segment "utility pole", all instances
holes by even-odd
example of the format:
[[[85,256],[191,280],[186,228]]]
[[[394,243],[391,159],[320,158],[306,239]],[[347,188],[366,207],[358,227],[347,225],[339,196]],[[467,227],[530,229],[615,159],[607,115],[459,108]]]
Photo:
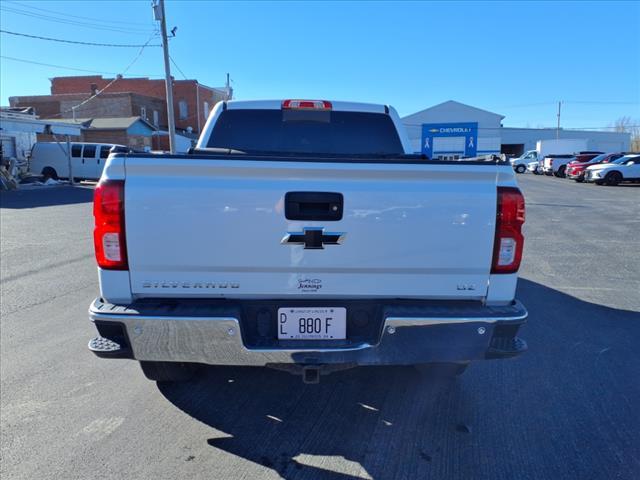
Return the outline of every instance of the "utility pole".
[[[561,107],[562,101],[559,101],[558,104],[557,122],[557,126],[556,139],[559,139],[560,133],[560,125],[561,111]]]
[[[175,144],[175,122],[173,96],[172,85],[172,81],[170,69],[170,62],[168,46],[165,9],[164,0],[159,0],[158,4],[154,3],[153,7],[155,19],[161,22],[161,30],[163,51],[164,55],[165,77],[166,95],[168,122],[170,153],[176,153]]]

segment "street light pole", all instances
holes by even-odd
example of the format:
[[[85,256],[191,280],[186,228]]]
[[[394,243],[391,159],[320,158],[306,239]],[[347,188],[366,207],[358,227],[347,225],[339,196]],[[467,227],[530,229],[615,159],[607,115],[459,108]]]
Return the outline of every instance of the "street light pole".
[[[163,48],[165,73],[166,99],[167,107],[170,153],[176,153],[175,142],[175,122],[173,96],[173,82],[171,77],[167,35],[166,20],[164,0],[159,0],[159,4],[154,5],[154,9],[155,19],[160,21],[161,25],[162,44]]]

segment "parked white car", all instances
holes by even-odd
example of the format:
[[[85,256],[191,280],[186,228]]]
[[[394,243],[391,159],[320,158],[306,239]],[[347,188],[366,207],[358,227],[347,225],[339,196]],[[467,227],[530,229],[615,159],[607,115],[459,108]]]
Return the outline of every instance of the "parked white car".
[[[519,157],[511,159],[509,161],[514,170],[518,173],[523,173],[527,170],[528,166],[531,162],[537,162],[538,158],[537,151],[532,150],[526,152]]]
[[[515,172],[521,174],[526,172],[528,164],[530,161],[529,157],[525,160],[522,156],[517,158],[513,158],[509,160],[509,161]]]
[[[600,185],[606,185],[615,186],[622,182],[631,181],[640,181],[640,154],[636,155],[628,155],[620,158],[610,163],[594,165],[587,168],[585,175],[585,180]]]
[[[121,145],[109,144],[71,142],[71,168],[73,177],[77,179],[83,179],[98,180],[102,174],[103,169],[112,147],[116,146],[128,151],[129,149]],[[69,168],[69,159],[66,151],[67,147],[66,143],[46,142],[38,142],[32,147],[30,159],[30,171],[54,179],[70,177]]]
[[[559,177],[564,177],[564,173],[566,169],[566,165],[572,161],[575,160],[575,156],[571,154],[564,154],[560,155],[548,155],[544,157],[543,164],[543,172],[547,175],[553,175]]]
[[[527,165],[527,170],[534,174],[539,175],[543,174],[542,173],[540,165],[540,164],[537,160],[535,161],[529,162]]]

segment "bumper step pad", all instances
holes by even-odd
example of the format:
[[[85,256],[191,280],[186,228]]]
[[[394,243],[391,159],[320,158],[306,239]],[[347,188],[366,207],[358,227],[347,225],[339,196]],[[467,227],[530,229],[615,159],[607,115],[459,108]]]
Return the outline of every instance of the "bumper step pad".
[[[131,357],[129,349],[110,339],[99,336],[90,340],[88,347],[93,353],[100,357],[121,358],[129,358]]]
[[[526,341],[519,337],[493,337],[487,351],[486,358],[490,359],[507,358],[516,356],[526,351],[528,348]]]

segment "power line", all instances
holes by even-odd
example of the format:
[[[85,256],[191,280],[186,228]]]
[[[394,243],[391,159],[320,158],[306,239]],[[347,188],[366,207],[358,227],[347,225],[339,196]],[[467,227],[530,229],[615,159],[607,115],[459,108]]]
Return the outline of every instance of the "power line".
[[[615,130],[619,130],[621,128],[618,126],[602,126],[600,127],[571,127],[569,128],[563,127],[562,130],[607,130],[611,129]],[[640,124],[638,125],[624,125],[623,127],[624,129],[631,128],[640,128]],[[620,133],[624,133],[626,132],[622,132]]]
[[[576,104],[589,104],[610,105],[640,105],[640,102],[636,101],[574,101],[568,100],[570,101],[563,101],[563,103]]]
[[[526,108],[538,106],[556,105],[558,103],[556,102],[536,102],[538,103],[521,104],[504,106],[495,107],[498,108],[506,108],[504,109],[513,108]]]
[[[145,45],[135,44],[113,44],[99,43],[76,41],[46,37],[39,36],[4,30],[0,28],[0,33],[11,34],[9,35],[19,36],[36,39],[56,42],[63,43],[83,45],[90,46],[113,47],[128,48],[138,48],[150,46],[151,47],[159,47],[162,45],[156,44],[151,45],[143,44]],[[151,38],[155,37],[157,35],[155,33]]]
[[[20,7],[50,13],[67,17],[93,21],[103,23],[121,24],[138,25],[149,25],[142,22],[138,22],[124,21],[119,19],[117,20],[109,20],[73,15],[64,12],[60,12],[48,9],[45,9],[40,7],[36,7],[23,3],[6,0],[4,2],[15,5],[19,5]]]
[[[116,32],[135,35],[147,35],[151,32],[149,30],[135,29],[128,29],[92,23],[82,22],[76,20],[72,20],[35,13],[2,6],[0,9],[5,12],[21,15],[46,21],[62,24],[67,24],[83,28],[90,28],[94,30],[103,30],[112,32]]]
[[[61,115],[64,113],[74,112],[78,108],[92,100],[101,94],[110,87],[117,81],[135,64],[142,54],[144,50],[148,45],[150,41],[155,37],[151,36],[144,45],[142,45],[136,56],[133,59],[120,74],[119,74],[100,90],[98,90],[95,94],[78,104],[63,112],[53,115],[56,117]]]
[[[63,69],[76,71],[89,73],[100,74],[117,75],[119,72],[101,71],[97,71],[78,68],[45,63],[24,59],[13,57],[8,56],[0,55],[0,58],[14,61],[24,63]],[[163,77],[163,75],[156,75],[134,74],[130,74],[130,76],[141,77]]]
[[[189,79],[187,77],[176,63],[173,59],[172,57],[169,57],[171,61],[173,64],[181,74],[183,76],[184,80],[185,80]]]
[[[612,105],[639,105],[640,102],[636,101],[579,101],[571,100],[567,101],[563,100],[562,103],[565,104],[577,104]],[[540,106],[544,106],[557,105],[557,100],[552,102],[543,102],[524,104],[512,105],[495,107],[500,109],[517,108],[526,108]]]

